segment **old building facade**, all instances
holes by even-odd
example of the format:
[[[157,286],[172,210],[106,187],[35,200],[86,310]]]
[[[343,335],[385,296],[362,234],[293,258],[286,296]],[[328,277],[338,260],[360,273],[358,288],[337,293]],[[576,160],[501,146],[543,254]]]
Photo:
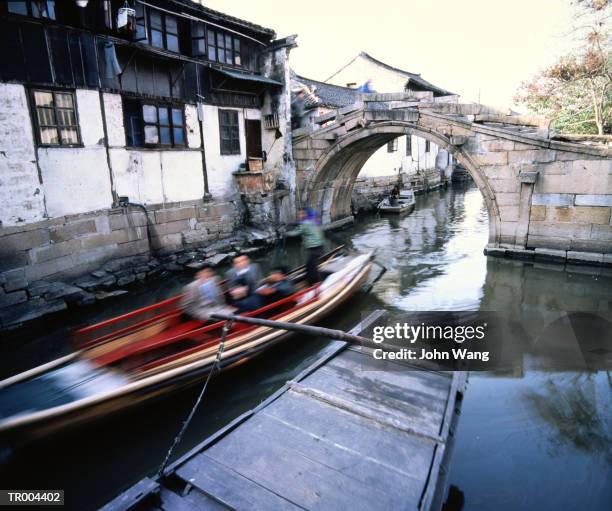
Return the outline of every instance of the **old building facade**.
[[[250,167],[260,172],[260,179],[291,187],[289,120],[288,54],[293,42],[275,41],[275,31],[209,9],[189,0],[161,0],[45,1],[23,0],[0,4],[0,42],[4,55],[0,67],[0,272],[18,274],[29,280],[79,274],[108,259],[163,250],[175,250],[227,236],[245,217],[240,175]]]
[[[391,66],[373,57],[365,52],[362,52],[326,79],[327,84],[356,89],[370,80],[370,87],[380,93],[410,92],[431,93],[432,99],[444,97],[448,102],[458,102],[458,96],[423,79],[420,75]],[[447,153],[439,154],[439,146],[415,135],[398,137],[379,149],[364,165],[361,172],[361,177],[373,177],[395,175],[401,172],[411,175],[436,168],[436,164],[447,169],[450,177],[453,162]]]

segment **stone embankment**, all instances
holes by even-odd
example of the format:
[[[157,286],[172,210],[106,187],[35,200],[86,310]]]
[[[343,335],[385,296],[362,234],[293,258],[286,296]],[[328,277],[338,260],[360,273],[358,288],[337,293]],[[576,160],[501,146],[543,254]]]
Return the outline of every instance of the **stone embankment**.
[[[264,250],[275,241],[275,235],[268,231],[245,228],[240,206],[232,203],[213,203],[201,205],[184,204],[163,208],[151,208],[146,214],[138,210],[122,208],[51,220],[21,227],[8,227],[0,230],[0,264],[0,313],[0,330],[16,327],[28,321],[73,307],[83,307],[127,292],[130,287],[149,280],[165,277],[172,273],[198,270],[205,262],[217,267],[227,262],[238,253],[254,254]]]

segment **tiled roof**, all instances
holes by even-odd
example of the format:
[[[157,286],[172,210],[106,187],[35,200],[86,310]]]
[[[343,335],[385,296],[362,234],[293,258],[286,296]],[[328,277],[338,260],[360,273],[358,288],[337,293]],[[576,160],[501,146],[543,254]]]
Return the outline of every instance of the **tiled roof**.
[[[340,71],[352,63],[356,59],[360,57],[364,58],[381,67],[407,77],[407,81],[406,88],[410,88],[410,84],[415,84],[420,89],[434,92],[435,95],[451,95],[455,94],[451,92],[434,85],[421,77],[420,74],[414,73],[397,68],[383,62],[362,51],[361,53],[326,80],[328,81]]]
[[[306,96],[306,107],[322,106],[332,108],[340,108],[354,103],[357,99],[358,90],[330,84],[295,75],[291,80],[295,82],[295,86],[305,86],[308,90]]]
[[[239,18],[234,17],[218,11],[209,8],[193,0],[172,0],[173,4],[177,4],[177,8],[182,8],[186,7],[195,10],[204,15],[212,21],[216,21],[220,23],[227,23],[242,27],[251,31],[258,33],[260,36],[265,35],[268,40],[274,39],[276,36],[276,32],[272,29],[261,26]]]

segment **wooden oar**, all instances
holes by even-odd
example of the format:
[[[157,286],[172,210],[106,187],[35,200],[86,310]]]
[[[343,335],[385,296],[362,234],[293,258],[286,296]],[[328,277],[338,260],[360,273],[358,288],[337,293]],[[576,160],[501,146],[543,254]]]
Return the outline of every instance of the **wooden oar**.
[[[376,343],[370,339],[364,337],[351,334],[340,330],[308,325],[252,317],[248,317],[220,311],[210,312],[209,317],[213,319],[245,323],[301,333],[309,335],[326,337],[364,346],[377,349],[384,349],[388,351],[400,351],[401,347],[385,344]]]

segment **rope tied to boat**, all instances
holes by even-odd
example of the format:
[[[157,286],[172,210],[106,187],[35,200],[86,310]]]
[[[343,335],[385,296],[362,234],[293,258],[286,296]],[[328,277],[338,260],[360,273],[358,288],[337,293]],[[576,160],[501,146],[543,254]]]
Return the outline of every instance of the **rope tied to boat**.
[[[164,459],[157,473],[157,479],[162,477],[174,450],[181,441],[188,427],[201,403],[208,386],[210,380],[215,370],[220,367],[221,359],[224,350],[226,337],[233,327],[235,321],[234,319],[230,319],[224,323],[220,341],[216,356],[202,388],[189,414],[183,423],[181,429],[175,438]]]

